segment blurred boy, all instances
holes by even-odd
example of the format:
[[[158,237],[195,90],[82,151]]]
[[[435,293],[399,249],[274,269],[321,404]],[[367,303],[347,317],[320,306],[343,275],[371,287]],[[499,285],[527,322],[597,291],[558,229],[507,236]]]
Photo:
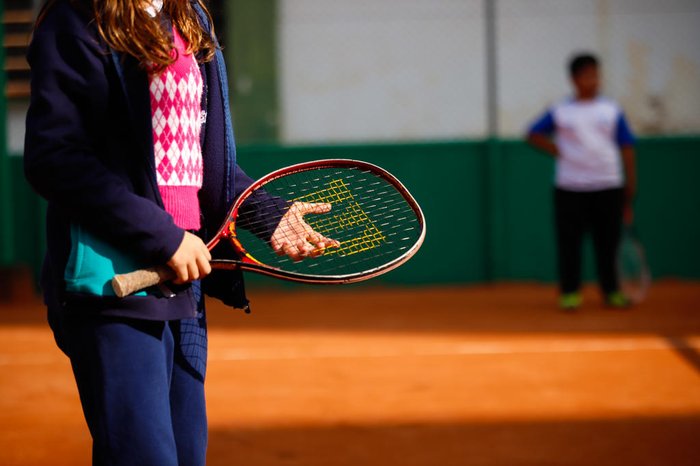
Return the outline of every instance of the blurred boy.
[[[599,283],[606,305],[618,308],[630,306],[630,300],[620,292],[616,271],[616,254],[621,235],[622,221],[630,222],[632,218],[632,202],[636,189],[634,138],[620,107],[616,102],[599,95],[600,83],[600,64],[595,56],[586,54],[573,57],[569,65],[569,71],[575,95],[553,106],[531,126],[527,138],[529,144],[553,156],[556,160],[554,202],[557,243],[560,297],[559,304],[562,309],[574,310],[581,305],[581,252],[583,235],[588,229],[592,234]]]

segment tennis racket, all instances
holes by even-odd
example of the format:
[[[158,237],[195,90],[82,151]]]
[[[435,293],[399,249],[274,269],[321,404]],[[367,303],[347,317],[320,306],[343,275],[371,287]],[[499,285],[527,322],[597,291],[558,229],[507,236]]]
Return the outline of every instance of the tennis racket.
[[[634,226],[630,225],[624,228],[617,256],[617,266],[618,278],[621,290],[632,302],[636,304],[642,302],[647,295],[651,282],[651,275],[649,267],[646,260],[646,255],[642,244],[638,237]]]
[[[334,159],[302,163],[277,170],[256,181],[237,198],[218,232],[206,245],[211,252],[221,241],[229,241],[240,259],[235,260],[214,258],[211,262],[212,269],[241,269],[291,281],[320,284],[346,284],[370,279],[394,269],[407,261],[418,251],[425,237],[425,219],[420,207],[402,183],[384,169],[369,163],[353,160]],[[275,251],[270,243],[272,235],[279,239],[279,228],[288,217],[300,213],[303,220],[315,233],[333,241],[322,241],[323,247],[313,251],[311,257],[298,261]],[[112,285],[117,296],[123,297],[148,287],[174,279],[175,273],[167,265],[114,276]]]

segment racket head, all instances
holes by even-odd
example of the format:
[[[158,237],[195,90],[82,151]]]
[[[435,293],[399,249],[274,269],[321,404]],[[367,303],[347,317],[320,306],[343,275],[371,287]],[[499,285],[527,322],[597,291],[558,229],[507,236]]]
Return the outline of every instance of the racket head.
[[[638,237],[634,228],[630,226],[624,229],[618,250],[617,257],[617,267],[618,279],[621,291],[635,304],[641,303],[646,297],[650,288],[652,279],[650,270],[646,260],[646,255],[642,244]]]
[[[345,159],[327,159],[297,164],[273,172],[258,180],[241,194],[229,212],[228,218],[217,237],[226,237],[241,257],[240,268],[294,281],[325,284],[341,284],[367,280],[392,270],[404,263],[418,251],[425,238],[425,219],[421,208],[403,184],[386,170],[367,162]],[[328,238],[338,241],[339,246],[326,248],[319,256],[296,262],[286,256],[280,256],[272,249],[269,238],[282,217],[294,202],[330,204],[331,208],[328,213],[312,213],[304,216],[304,220],[317,232]],[[226,268],[234,265],[214,260],[212,266]]]

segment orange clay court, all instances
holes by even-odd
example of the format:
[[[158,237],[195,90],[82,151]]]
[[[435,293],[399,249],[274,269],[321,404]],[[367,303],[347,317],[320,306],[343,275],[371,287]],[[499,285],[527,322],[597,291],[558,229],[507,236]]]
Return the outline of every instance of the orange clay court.
[[[574,315],[557,312],[553,286],[533,284],[502,284],[486,286],[388,289],[362,286],[331,288],[304,287],[287,290],[250,290],[254,313],[249,316],[209,303],[210,353],[207,389],[210,428],[209,465],[280,466],[468,465],[489,466],[609,465],[658,466],[700,465],[700,283],[663,281],[654,285],[646,302],[631,311],[602,310],[594,288],[586,288],[584,308]],[[90,463],[90,438],[82,416],[68,361],[53,344],[40,302],[20,290],[0,305],[0,430],[0,466],[82,466]]]

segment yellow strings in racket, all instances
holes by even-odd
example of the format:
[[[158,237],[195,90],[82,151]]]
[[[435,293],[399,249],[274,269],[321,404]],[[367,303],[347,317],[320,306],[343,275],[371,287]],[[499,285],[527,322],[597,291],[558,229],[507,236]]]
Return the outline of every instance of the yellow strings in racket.
[[[342,213],[315,220],[311,218],[305,219],[313,229],[326,236],[333,237],[333,233],[352,227],[365,225],[365,229],[360,236],[342,242],[339,248],[326,249],[324,255],[338,254],[342,256],[347,256],[370,250],[379,246],[386,238],[357,202],[344,180],[333,180],[328,183],[328,187],[295,199],[296,201],[305,202],[339,204],[348,200],[348,205]]]

